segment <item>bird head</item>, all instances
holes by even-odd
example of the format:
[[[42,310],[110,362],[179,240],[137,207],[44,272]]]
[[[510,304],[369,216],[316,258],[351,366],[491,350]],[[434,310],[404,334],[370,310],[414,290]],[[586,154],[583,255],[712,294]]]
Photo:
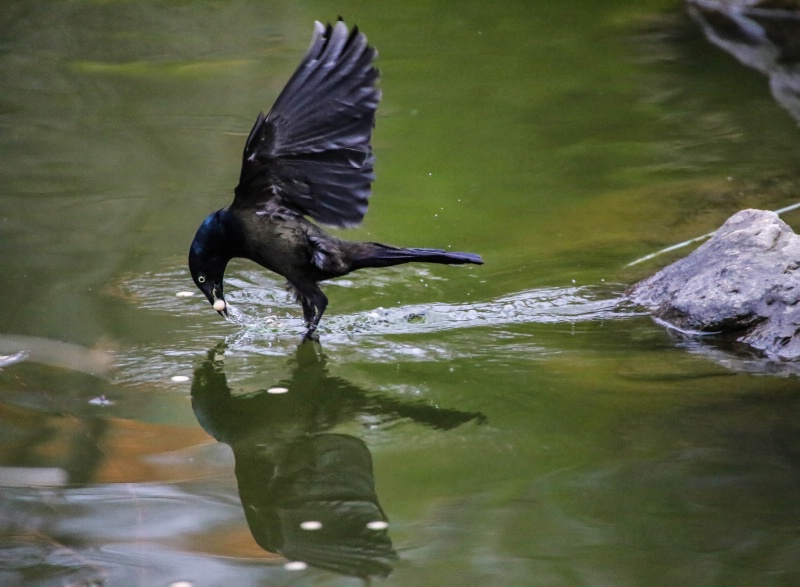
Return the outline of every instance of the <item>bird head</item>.
[[[223,286],[224,271],[230,258],[219,254],[217,239],[218,235],[215,229],[215,220],[212,214],[199,228],[190,249],[188,262],[191,275],[194,282],[217,312],[224,317],[228,316],[227,304],[224,299]]]

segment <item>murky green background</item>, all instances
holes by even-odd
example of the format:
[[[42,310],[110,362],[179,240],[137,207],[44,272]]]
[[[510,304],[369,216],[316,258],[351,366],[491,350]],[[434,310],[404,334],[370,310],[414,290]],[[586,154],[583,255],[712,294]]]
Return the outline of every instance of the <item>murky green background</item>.
[[[800,399],[796,378],[756,373],[764,366],[742,350],[673,335],[619,300],[625,288],[686,251],[627,268],[625,264],[663,247],[716,229],[730,214],[745,207],[776,208],[795,202],[800,129],[770,97],[767,80],[707,43],[678,0],[513,2],[46,1],[6,0],[0,13],[0,356],[26,351],[27,360],[0,369],[0,584],[7,585],[280,585],[351,585],[360,581],[321,569],[285,570],[286,559],[259,548],[249,532],[234,475],[261,474],[246,467],[245,451],[269,453],[293,439],[333,433],[362,440],[372,456],[376,494],[390,522],[388,534],[399,557],[385,585],[485,585],[554,586],[797,585],[800,580]],[[239,260],[229,267],[226,290],[244,325],[226,323],[199,297],[176,297],[194,289],[184,262],[199,221],[231,200],[244,139],[258,111],[268,108],[306,49],[314,21],[341,16],[359,25],[379,51],[383,96],[374,137],[378,178],[366,223],[347,237],[481,252],[483,267],[410,266],[356,274],[326,285],[330,300],[319,347],[298,349],[301,316],[277,277]],[[237,399],[262,398],[269,387],[284,386],[300,400],[258,412],[242,407],[219,443],[197,421],[201,371],[213,366]],[[103,376],[105,352],[116,364]],[[797,227],[800,213],[784,217]]]

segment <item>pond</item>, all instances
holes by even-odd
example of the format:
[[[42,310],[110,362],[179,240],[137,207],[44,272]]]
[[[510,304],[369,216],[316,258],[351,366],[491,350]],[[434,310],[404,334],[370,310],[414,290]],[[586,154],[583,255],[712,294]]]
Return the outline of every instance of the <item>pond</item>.
[[[0,273],[5,299],[0,339],[0,584],[58,586],[362,585],[362,575],[387,575],[385,585],[624,586],[796,585],[800,577],[800,395],[795,377],[769,373],[757,355],[668,331],[622,298],[627,287],[691,250],[686,248],[631,265],[635,259],[713,230],[743,207],[777,209],[797,201],[799,125],[770,95],[768,80],[709,43],[678,0],[582,2],[356,2],[77,0],[70,2],[11,0],[0,15]],[[307,48],[314,20],[331,21],[341,15],[364,31],[380,54],[382,99],[373,138],[377,176],[366,221],[343,238],[478,252],[484,266],[414,265],[358,272],[324,285],[330,301],[317,344],[300,344],[303,316],[277,276],[239,259],[228,266],[225,289],[238,323],[223,321],[195,289],[185,265],[189,244],[202,218],[231,201],[245,139],[259,111],[268,109]],[[789,212],[783,219],[800,226],[800,212]]]

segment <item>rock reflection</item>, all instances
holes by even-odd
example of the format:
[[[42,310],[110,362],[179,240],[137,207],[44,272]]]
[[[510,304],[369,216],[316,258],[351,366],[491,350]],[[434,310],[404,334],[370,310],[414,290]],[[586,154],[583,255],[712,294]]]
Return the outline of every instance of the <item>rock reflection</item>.
[[[733,372],[783,376],[800,376],[800,363],[796,361],[777,360],[766,356],[738,342],[732,337],[702,337],[687,335],[671,330],[670,335],[675,341],[677,347],[685,349],[689,353],[699,355]]]
[[[107,375],[112,366],[112,358],[109,353],[99,350],[88,349],[80,346],[46,338],[17,335],[0,334],[0,368],[6,367],[22,361],[30,361],[98,376]]]
[[[725,0],[688,0],[689,12],[701,26],[707,38],[713,43],[731,54],[745,65],[755,69],[768,77],[773,97],[800,123],[800,72],[797,67],[800,62],[800,7],[797,3],[766,0],[745,2],[733,2]]]
[[[397,557],[388,534],[388,520],[380,505],[375,489],[371,454],[363,440],[349,435],[326,432],[338,424],[365,413],[383,419],[406,418],[439,429],[448,429],[472,420],[485,421],[483,414],[435,408],[417,403],[404,402],[360,389],[347,381],[328,374],[325,357],[317,345],[301,344],[293,359],[290,379],[273,383],[257,394],[235,395],[229,387],[222,362],[225,345],[216,346],[195,372],[191,392],[193,409],[201,426],[215,438],[231,447],[235,457],[235,471],[244,512],[254,538],[263,549],[284,555],[290,562],[287,568],[304,568],[305,564],[356,577],[388,576]]]

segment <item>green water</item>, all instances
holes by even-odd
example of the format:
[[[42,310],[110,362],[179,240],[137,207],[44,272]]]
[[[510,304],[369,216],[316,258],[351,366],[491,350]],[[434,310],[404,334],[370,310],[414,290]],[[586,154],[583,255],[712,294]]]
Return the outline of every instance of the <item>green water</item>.
[[[307,440],[371,455],[375,489],[397,559],[385,585],[654,586],[797,585],[800,580],[800,458],[797,380],[759,373],[764,364],[742,350],[675,336],[620,300],[625,288],[683,253],[673,253],[627,269],[627,263],[670,244],[714,230],[733,212],[746,207],[774,209],[794,202],[800,129],[770,96],[767,81],[706,42],[677,1],[608,2],[184,2],[11,0],[0,14],[0,269],[3,297],[0,356],[28,355],[0,370],[0,580],[2,585],[220,585],[359,585],[361,580],[321,569],[286,570],[286,559],[257,546],[238,493],[246,483],[260,508],[276,495],[267,473],[295,466]],[[199,221],[231,200],[244,139],[258,111],[268,108],[306,49],[314,20],[333,20],[340,14],[359,26],[379,50],[383,95],[374,136],[377,179],[366,222],[346,238],[479,252],[487,263],[480,267],[409,266],[352,275],[329,284],[320,347],[298,348],[301,315],[277,278],[242,260],[228,267],[226,291],[240,323],[226,323],[199,297],[175,296],[194,289],[184,261]],[[346,469],[336,464],[323,488]],[[270,399],[265,389],[287,387]],[[797,227],[800,213],[784,218]]]

